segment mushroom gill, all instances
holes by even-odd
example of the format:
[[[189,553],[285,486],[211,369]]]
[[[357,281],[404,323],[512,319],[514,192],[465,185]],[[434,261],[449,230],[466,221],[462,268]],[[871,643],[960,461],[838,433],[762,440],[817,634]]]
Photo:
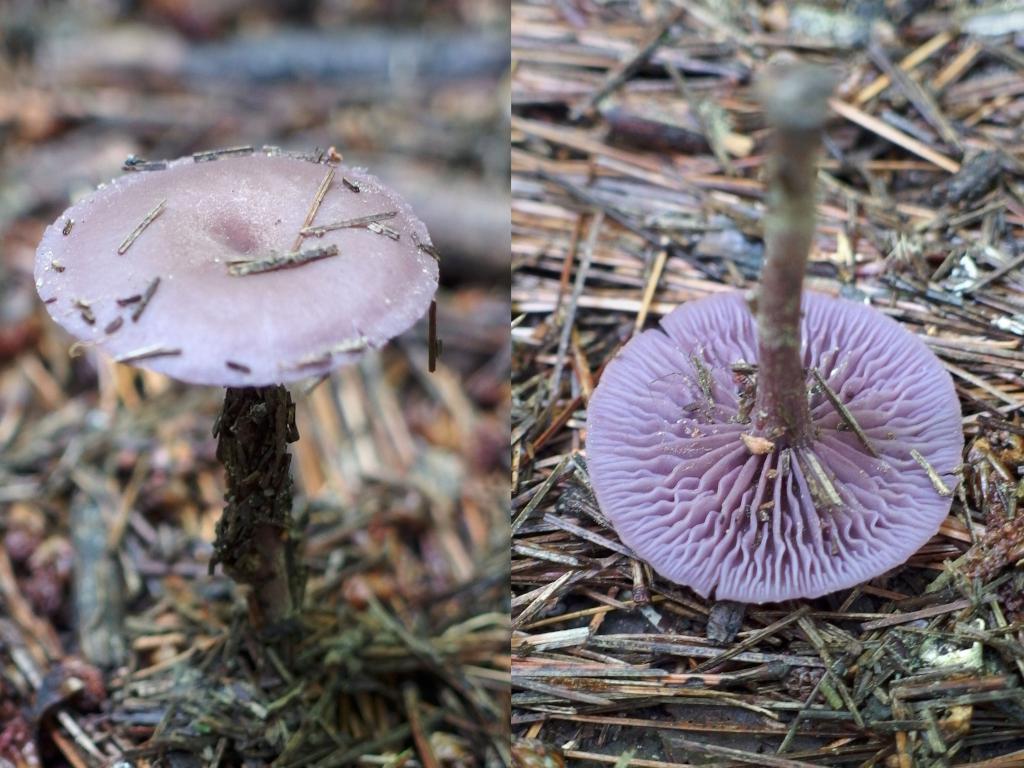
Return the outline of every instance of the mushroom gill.
[[[623,540],[665,578],[689,586],[705,597],[758,603],[817,596],[860,583],[902,563],[931,537],[950,509],[951,497],[940,489],[952,487],[963,444],[958,402],[950,377],[927,347],[899,324],[868,307],[814,293],[803,295],[803,368],[820,373],[824,386],[808,374],[811,438],[805,443],[777,450],[766,435],[763,450],[751,439],[758,355],[756,324],[740,293],[732,292],[684,304],[663,319],[660,326],[632,339],[606,369],[588,407],[587,459],[598,501]],[[825,386],[848,411],[838,411]]]

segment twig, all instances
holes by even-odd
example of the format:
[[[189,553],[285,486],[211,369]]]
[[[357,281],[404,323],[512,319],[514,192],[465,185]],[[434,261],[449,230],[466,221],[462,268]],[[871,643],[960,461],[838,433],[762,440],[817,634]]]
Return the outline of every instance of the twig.
[[[608,95],[623,84],[630,75],[643,65],[663,42],[673,27],[687,13],[687,9],[683,7],[667,14],[632,56],[625,59],[609,72],[601,86],[578,104],[572,108],[571,119],[576,120],[590,111]]]
[[[228,273],[233,276],[245,276],[298,267],[322,259],[338,255],[339,250],[337,245],[332,244],[327,246],[319,246],[300,251],[293,251],[261,259],[231,262],[228,266]]]

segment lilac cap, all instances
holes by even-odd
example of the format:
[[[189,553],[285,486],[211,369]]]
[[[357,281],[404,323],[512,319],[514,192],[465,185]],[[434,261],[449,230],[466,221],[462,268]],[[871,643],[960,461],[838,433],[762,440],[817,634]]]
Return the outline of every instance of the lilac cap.
[[[898,323],[869,307],[813,293],[803,295],[804,366],[816,368],[865,434],[875,459],[820,387],[812,387],[810,401],[814,435],[807,447],[766,451],[741,412],[748,400],[733,365],[758,362],[756,324],[741,294],[732,292],[683,304],[661,321],[661,326],[634,337],[607,367],[589,403],[586,446],[591,479],[601,507],[624,542],[664,577],[718,599],[757,603],[822,595],[866,581],[902,563],[931,538],[948,514],[963,446],[960,408],[951,378],[928,348]]]
[[[438,264],[427,231],[404,201],[363,170],[329,165],[272,151],[252,154],[227,154],[202,161],[189,157],[170,162],[165,170],[140,170],[113,180],[64,212],[45,232],[35,259],[36,286],[52,317],[80,340],[97,344],[118,360],[145,366],[187,382],[225,386],[261,386],[324,374],[408,329],[427,310],[438,283]]]

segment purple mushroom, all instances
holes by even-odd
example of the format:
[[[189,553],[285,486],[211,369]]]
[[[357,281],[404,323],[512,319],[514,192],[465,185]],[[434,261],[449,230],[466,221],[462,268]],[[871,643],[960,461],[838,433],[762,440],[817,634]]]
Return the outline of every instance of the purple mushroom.
[[[283,383],[324,373],[403,332],[425,313],[436,289],[438,270],[426,229],[406,203],[363,170],[312,162],[273,151],[198,161],[191,157],[174,160],[158,171],[135,171],[112,181],[64,212],[45,232],[36,254],[36,286],[52,317],[78,338],[97,344],[121,362],[136,362],[189,383],[244,387]]]
[[[868,306],[801,290],[814,219],[814,161],[829,87],[820,72],[800,68],[779,76],[767,112],[776,132],[766,259],[753,313],[742,293],[731,292],[687,303],[632,340],[607,367],[589,403],[586,447],[591,478],[599,503],[624,542],[663,576],[716,599],[755,603],[819,596],[863,582],[901,564],[934,534],[949,512],[963,445],[959,404],[950,376],[923,343],[896,322]]]
[[[922,463],[932,466],[948,489],[963,446],[957,398],[950,378],[926,346],[897,323],[869,307],[815,293],[804,294],[802,366],[823,378],[827,389],[810,376],[810,435],[785,447],[756,428],[751,386],[758,357],[756,324],[741,293],[732,292],[684,304],[662,320],[661,326],[636,336],[607,367],[589,405],[587,442],[588,464],[601,507],[623,540],[665,577],[721,599],[756,603],[817,596],[865,581],[901,563],[931,537],[949,512],[951,495],[939,491]],[[853,419],[839,412],[829,394],[834,394]]]
[[[402,200],[366,172],[310,157],[244,147],[194,155],[167,163],[127,162],[128,174],[108,183],[64,212],[45,232],[36,256],[36,286],[52,318],[87,345],[99,346],[120,362],[147,367],[187,382],[227,387],[224,408],[215,426],[219,456],[227,470],[226,508],[219,524],[212,567],[219,561],[234,579],[249,586],[250,615],[256,625],[274,625],[289,619],[301,603],[301,579],[291,535],[291,484],[287,443],[295,441],[294,407],[283,383],[328,373],[409,328],[430,306],[438,281],[438,261],[425,227]]]

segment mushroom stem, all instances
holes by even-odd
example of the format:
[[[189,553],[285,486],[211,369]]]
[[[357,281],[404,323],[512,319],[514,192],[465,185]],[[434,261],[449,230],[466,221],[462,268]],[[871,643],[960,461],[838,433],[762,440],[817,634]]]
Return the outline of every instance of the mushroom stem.
[[[291,535],[292,485],[288,444],[299,439],[294,418],[294,405],[286,388],[277,385],[257,388],[227,388],[221,413],[214,428],[214,434],[218,439],[217,456],[225,467],[227,483],[224,512],[218,524],[211,569],[219,562],[234,580],[250,587],[248,597],[251,621],[256,629],[278,625],[292,617],[301,604],[302,581]]]
[[[784,447],[805,442],[809,435],[810,421],[806,380],[802,359],[800,326],[802,285],[815,225],[815,189],[817,152],[826,115],[828,97],[834,82],[829,73],[817,68],[801,66],[785,68],[763,86],[762,99],[768,121],[774,130],[768,174],[768,213],[765,220],[765,259],[756,296],[759,365],[756,414],[758,427]]]

